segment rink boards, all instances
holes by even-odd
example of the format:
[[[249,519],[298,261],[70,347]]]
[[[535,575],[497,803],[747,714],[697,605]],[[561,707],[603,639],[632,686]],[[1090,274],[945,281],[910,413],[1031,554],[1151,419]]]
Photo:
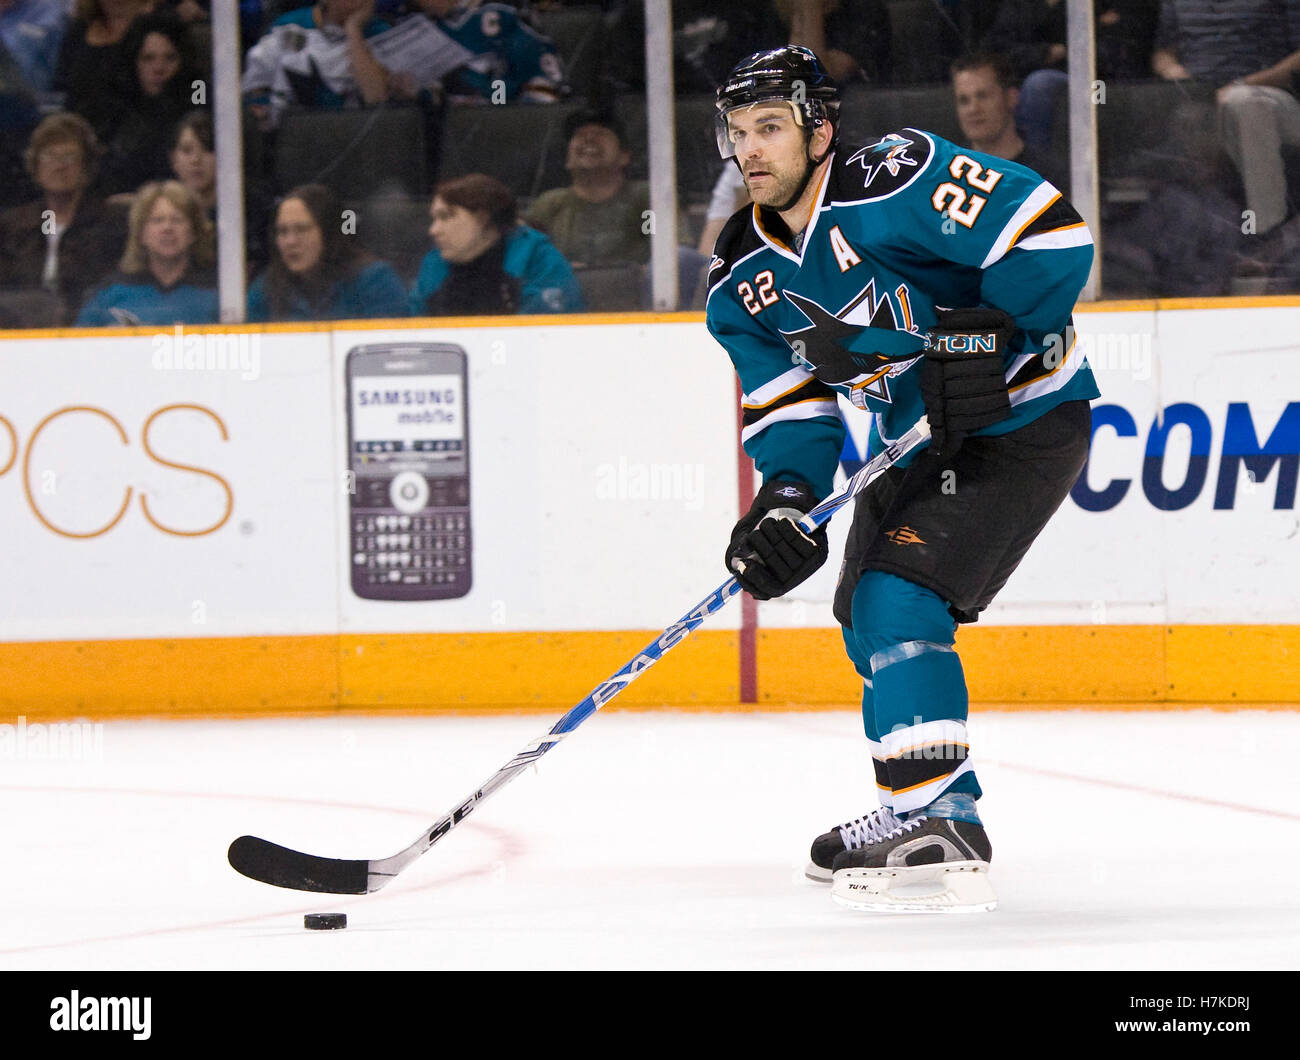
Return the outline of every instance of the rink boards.
[[[747,485],[738,455],[735,377],[727,359],[694,314],[421,322],[383,321],[338,325],[8,333],[0,389],[0,585],[0,701],[25,717],[351,709],[555,709],[580,698],[725,577],[720,558]],[[983,620],[958,634],[973,699],[1017,704],[1076,702],[1155,704],[1298,702],[1300,547],[1296,500],[1300,453],[1300,300],[1099,304],[1077,315],[1079,342],[1099,380],[1088,472]],[[417,409],[406,390],[370,391],[393,405],[391,434],[426,449],[468,445],[467,574],[453,594],[430,584],[426,599],[372,599],[357,593],[357,535],[366,518],[357,469],[358,431],[385,433],[348,401],[348,351],[385,344],[451,344],[465,351],[465,378],[439,389],[456,411]],[[628,690],[618,704],[698,708],[853,703],[859,691],[829,611],[834,562],[789,597],[744,612],[735,603]],[[389,515],[377,532],[398,582],[414,574],[420,523]],[[847,407],[846,467],[862,457],[866,419]],[[837,519],[830,533],[837,548],[848,526]]]

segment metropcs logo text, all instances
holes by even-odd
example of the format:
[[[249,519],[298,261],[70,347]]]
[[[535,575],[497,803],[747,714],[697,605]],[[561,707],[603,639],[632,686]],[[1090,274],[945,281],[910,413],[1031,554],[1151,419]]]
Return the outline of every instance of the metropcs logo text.
[[[151,1035],[151,998],[117,997],[81,997],[78,991],[72,990],[69,997],[54,997],[51,1002],[50,1028],[55,1031],[130,1031],[134,1040],[148,1040]]]
[[[19,476],[26,503],[34,517],[50,532],[63,537],[78,539],[99,538],[114,529],[125,517],[137,492],[143,518],[158,531],[171,536],[194,537],[214,533],[229,520],[235,502],[231,485],[218,473],[177,459],[173,452],[161,453],[155,443],[154,431],[195,444],[208,444],[215,429],[222,443],[230,440],[225,423],[213,409],[197,404],[170,404],[154,410],[143,420],[138,442],[152,465],[211,480],[224,496],[224,505],[215,489],[209,487],[198,503],[185,502],[187,508],[211,506],[197,525],[180,525],[180,521],[151,509],[145,485],[130,483],[131,473],[123,468],[119,495],[111,479],[102,480],[104,461],[117,462],[115,444],[130,448],[132,441],[124,424],[110,410],[88,405],[65,406],[43,416],[27,436],[0,412],[0,487],[9,475]],[[82,480],[93,479],[95,489],[85,488],[71,499],[61,484],[80,475]],[[185,416],[185,434],[177,434],[176,422]],[[58,507],[62,514],[50,514],[51,507]]]
[[[1101,512],[1115,508],[1130,492],[1134,479],[1115,477],[1103,482],[1093,466],[1103,448],[1109,467],[1114,467],[1114,453],[1123,452],[1125,462],[1140,467],[1141,492],[1153,507],[1167,512],[1188,508],[1201,494],[1208,480],[1215,439],[1219,439],[1219,462],[1213,489],[1213,509],[1226,511],[1235,507],[1242,470],[1245,488],[1256,490],[1276,471],[1272,508],[1294,510],[1300,473],[1300,401],[1291,401],[1270,428],[1266,420],[1257,425],[1247,402],[1228,402],[1221,433],[1216,433],[1209,414],[1197,405],[1185,402],[1169,405],[1156,416],[1148,430],[1139,466],[1134,446],[1122,440],[1139,436],[1138,422],[1128,410],[1116,404],[1096,404],[1092,411],[1092,444],[1088,463],[1070,493],[1075,503],[1086,511]],[[1191,444],[1186,467],[1166,467],[1166,454],[1175,431]],[[1167,474],[1180,475],[1181,481],[1166,483]]]

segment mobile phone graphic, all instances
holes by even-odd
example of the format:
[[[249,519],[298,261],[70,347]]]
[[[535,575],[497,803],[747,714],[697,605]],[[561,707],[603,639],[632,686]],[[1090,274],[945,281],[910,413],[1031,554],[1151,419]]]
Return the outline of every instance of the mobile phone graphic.
[[[356,347],[346,357],[350,499],[351,586],[357,597],[379,600],[428,600],[464,597],[470,590],[472,575],[466,354],[460,347],[447,344],[399,343]]]

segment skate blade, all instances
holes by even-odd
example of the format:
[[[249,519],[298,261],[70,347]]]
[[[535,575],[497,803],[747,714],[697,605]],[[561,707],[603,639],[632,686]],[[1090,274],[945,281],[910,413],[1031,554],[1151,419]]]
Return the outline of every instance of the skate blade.
[[[997,907],[997,899],[989,880],[989,866],[986,862],[966,861],[927,866],[875,869],[861,868],[841,869],[832,876],[832,898],[838,903],[852,909],[876,912],[920,913],[963,913],[991,911]]]
[[[831,869],[821,867],[810,861],[805,868],[804,875],[807,879],[820,883],[831,883],[833,874]]]

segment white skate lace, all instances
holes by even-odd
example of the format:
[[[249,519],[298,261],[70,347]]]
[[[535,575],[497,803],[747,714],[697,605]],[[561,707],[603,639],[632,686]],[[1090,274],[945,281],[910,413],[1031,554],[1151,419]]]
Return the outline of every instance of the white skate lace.
[[[867,844],[881,841],[904,824],[890,809],[882,807],[862,817],[853,820],[839,827],[840,836],[847,851]]]
[[[893,839],[901,836],[920,826],[928,819],[923,815],[903,821],[895,818],[897,826],[872,842],[881,842]]]

